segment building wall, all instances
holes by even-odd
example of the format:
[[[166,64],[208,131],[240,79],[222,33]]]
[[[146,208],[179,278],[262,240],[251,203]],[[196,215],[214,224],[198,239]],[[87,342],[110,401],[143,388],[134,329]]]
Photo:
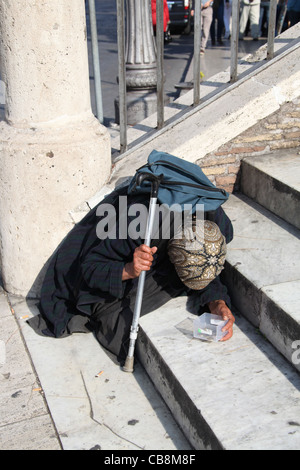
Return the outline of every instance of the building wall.
[[[299,147],[300,153],[300,96],[298,98],[290,102],[283,104],[280,109],[236,137],[216,150],[208,154],[197,162],[212,182],[217,186],[225,189],[229,192],[239,189],[239,174],[240,162],[244,157],[255,156],[269,153],[274,150],[295,148]]]

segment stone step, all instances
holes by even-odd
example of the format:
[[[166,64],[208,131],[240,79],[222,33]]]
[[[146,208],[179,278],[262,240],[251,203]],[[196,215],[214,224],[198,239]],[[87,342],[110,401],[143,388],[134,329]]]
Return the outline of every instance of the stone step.
[[[242,161],[241,170],[241,191],[246,195],[288,222],[300,229],[300,153],[298,149],[274,152],[274,153],[257,157],[246,158]]]
[[[141,318],[140,323],[141,327],[137,347],[137,355],[176,419],[194,449],[257,450],[298,449],[300,436],[300,375],[300,317],[298,309],[300,298],[300,231],[244,195],[232,195],[223,207],[234,225],[234,239],[228,246],[227,261],[224,277],[232,299],[236,321],[233,339],[223,343],[210,343],[193,338],[193,321],[196,317],[186,297],[177,298],[158,310]]]
[[[232,195],[223,207],[232,221],[234,229],[234,240],[229,244],[224,279],[233,302],[236,319],[233,339],[224,343],[207,343],[193,338],[192,325],[195,317],[185,297],[174,299],[165,306],[142,318],[137,350],[140,359],[194,449],[258,450],[263,449],[294,449],[298,447],[300,435],[300,375],[300,316],[298,308],[300,300],[300,230],[290,223],[294,219],[287,219],[286,214],[279,212],[280,200],[275,192],[285,196],[285,212],[290,211],[288,204],[293,198],[290,188],[297,187],[290,175],[296,172],[299,157],[292,152],[288,155],[271,155],[244,161],[242,188],[259,202],[254,201],[243,194]],[[260,180],[257,172],[263,173],[264,180]],[[260,191],[260,186],[268,190],[266,194]],[[272,199],[279,199],[278,205]]]
[[[299,361],[295,361],[295,349],[300,338],[300,315],[298,307],[300,300],[300,231],[252,201],[243,195],[232,195],[223,207],[232,221],[234,229],[234,240],[228,245],[227,262],[226,269],[224,270],[225,282],[228,287],[233,304],[253,325],[257,327],[288,360],[300,371]]]
[[[190,310],[186,297],[180,297],[169,302],[161,308],[141,318],[140,322],[141,326],[137,344],[137,355],[192,446],[198,450],[222,449],[229,450],[272,450],[295,449],[299,448],[300,430],[300,375],[256,328],[242,316],[234,311],[236,318],[233,337],[227,342],[217,343],[203,341],[193,338],[192,330],[193,320],[196,316]]]

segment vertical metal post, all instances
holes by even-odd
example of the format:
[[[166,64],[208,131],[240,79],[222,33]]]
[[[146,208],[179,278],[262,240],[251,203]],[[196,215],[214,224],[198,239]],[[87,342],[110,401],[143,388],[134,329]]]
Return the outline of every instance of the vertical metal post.
[[[238,75],[238,52],[239,30],[240,4],[240,0],[234,0],[232,3],[232,24],[231,47],[231,54],[230,77],[230,82],[234,82],[237,81]]]
[[[118,68],[119,92],[119,103],[120,125],[120,153],[124,153],[127,149],[127,114],[126,91],[126,71],[125,48],[125,9],[124,0],[117,0],[117,26],[119,67]]]
[[[156,36],[157,58],[157,128],[162,129],[164,125],[164,1],[156,1]]]
[[[197,106],[200,102],[200,58],[201,36],[201,0],[195,0],[194,21],[194,64],[193,68],[194,76],[194,106]]]
[[[268,34],[267,55],[267,60],[273,59],[274,55],[274,43],[276,24],[277,4],[277,0],[270,0],[269,13],[268,30]]]
[[[99,50],[98,41],[97,22],[96,15],[95,0],[89,0],[89,12],[91,32],[92,55],[93,57],[94,80],[95,88],[96,103],[97,113],[97,117],[100,122],[103,123],[103,103],[102,99],[101,78],[100,65]]]

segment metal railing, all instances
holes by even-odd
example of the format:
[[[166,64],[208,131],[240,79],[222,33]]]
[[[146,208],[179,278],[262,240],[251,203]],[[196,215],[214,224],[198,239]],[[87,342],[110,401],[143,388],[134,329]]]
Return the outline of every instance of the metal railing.
[[[127,92],[126,81],[126,27],[125,0],[117,0],[117,23],[119,66],[118,72],[119,88],[120,154],[122,154],[128,149],[127,136],[127,113],[126,96]],[[157,130],[161,130],[165,127],[164,108],[164,39],[163,16],[163,1],[156,1],[156,43],[157,65]],[[200,53],[201,35],[201,0],[194,0],[194,38],[193,83],[194,90],[192,107],[194,108],[200,105],[201,98],[200,91],[200,71],[201,57]],[[230,84],[239,80],[238,67],[239,31],[240,13],[240,0],[233,0],[232,5],[232,17],[230,59]],[[99,88],[100,80],[100,70],[98,48],[96,37],[95,0],[89,0],[93,55],[95,77],[96,89],[96,97],[98,117],[99,121],[104,116],[101,113],[102,100]],[[270,0],[268,26],[267,51],[267,60],[274,58],[274,43],[276,27],[277,4],[278,0]],[[187,113],[191,107],[187,106]],[[277,30],[277,34],[281,32]]]

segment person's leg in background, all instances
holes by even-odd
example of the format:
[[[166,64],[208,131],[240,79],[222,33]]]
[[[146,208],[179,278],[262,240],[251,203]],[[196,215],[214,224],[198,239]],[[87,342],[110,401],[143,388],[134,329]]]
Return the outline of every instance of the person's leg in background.
[[[203,9],[201,14],[202,22],[201,46],[200,53],[204,54],[207,44],[209,38],[210,30],[211,25],[213,17],[213,9],[210,5],[208,8]]]
[[[224,11],[224,22],[225,32],[224,37],[225,39],[229,39],[231,35],[231,25],[232,5],[232,0],[225,0]]]
[[[259,38],[259,34],[260,14],[260,1],[259,3],[255,3],[250,6],[250,13],[249,17],[251,26],[251,35],[254,40],[256,40]]]
[[[243,0],[241,3],[241,14],[240,19],[239,38],[243,40],[245,32],[250,13],[250,5],[245,3]]]
[[[222,39],[224,28],[224,0],[221,0],[220,3],[217,14],[217,40],[220,45],[222,45],[223,44]]]

